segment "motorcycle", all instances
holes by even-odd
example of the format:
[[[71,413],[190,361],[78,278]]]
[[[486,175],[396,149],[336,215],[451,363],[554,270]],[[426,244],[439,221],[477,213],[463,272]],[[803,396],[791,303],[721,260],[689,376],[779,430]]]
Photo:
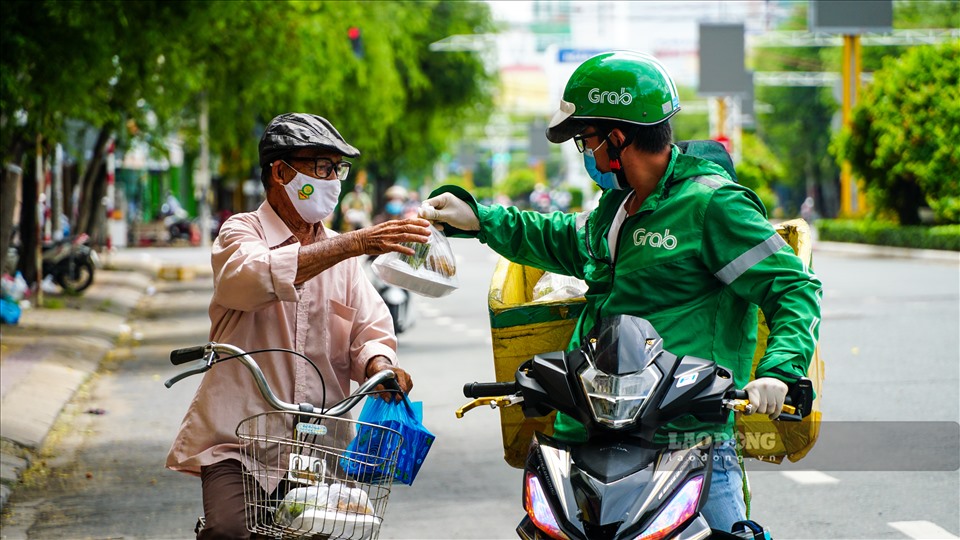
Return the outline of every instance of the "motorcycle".
[[[715,444],[710,434],[699,434],[691,440],[656,442],[654,436],[661,427],[688,414],[703,422],[724,424],[730,411],[753,412],[745,392],[735,388],[731,372],[709,360],[669,353],[652,325],[645,319],[624,315],[602,320],[577,351],[540,354],[521,364],[511,382],[465,384],[464,395],[476,399],[457,410],[457,417],[483,403],[493,408],[520,405],[526,417],[544,417],[556,409],[584,424],[588,437],[584,443],[567,442],[536,432],[531,443],[524,470],[522,501],[527,514],[515,530],[521,539],[633,539],[769,538],[769,534],[753,521],[738,522],[731,532],[712,530],[701,513],[709,492]],[[807,378],[790,386],[781,421],[800,421],[812,407],[812,386]]]
[[[72,239],[66,238],[55,242],[45,243],[42,247],[42,273],[44,277],[49,276],[63,289],[70,293],[78,293],[88,288],[93,282],[95,270],[99,265],[99,259],[97,254],[88,244],[90,237],[86,234],[82,234]],[[11,247],[8,254],[10,258],[11,267],[16,268],[19,260],[21,247],[17,245]]]
[[[366,275],[381,296],[387,306],[393,321],[395,333],[399,335],[413,326],[414,320],[411,293],[405,289],[386,283],[373,272],[372,267],[375,257],[368,257],[363,264]]]

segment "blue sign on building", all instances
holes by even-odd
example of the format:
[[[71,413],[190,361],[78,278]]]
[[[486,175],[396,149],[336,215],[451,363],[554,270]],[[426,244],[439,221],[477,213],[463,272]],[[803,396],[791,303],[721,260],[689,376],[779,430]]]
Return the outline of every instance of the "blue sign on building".
[[[561,63],[581,63],[590,58],[603,52],[607,52],[606,50],[598,49],[558,49],[558,61]]]

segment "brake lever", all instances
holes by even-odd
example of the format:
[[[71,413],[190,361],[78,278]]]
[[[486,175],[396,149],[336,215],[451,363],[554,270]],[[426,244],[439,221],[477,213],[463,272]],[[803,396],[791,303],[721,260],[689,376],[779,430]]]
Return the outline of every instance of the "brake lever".
[[[173,376],[164,383],[165,387],[169,389],[175,384],[185,378],[195,375],[204,373],[210,369],[217,360],[216,352],[213,349],[212,344],[206,345],[206,352],[205,357],[195,361],[195,366],[181,372]]]
[[[201,374],[209,370],[212,365],[205,359],[202,359],[195,361],[196,366],[181,372],[175,375],[165,382],[164,384],[166,388],[171,388],[176,383],[183,379],[194,375]]]

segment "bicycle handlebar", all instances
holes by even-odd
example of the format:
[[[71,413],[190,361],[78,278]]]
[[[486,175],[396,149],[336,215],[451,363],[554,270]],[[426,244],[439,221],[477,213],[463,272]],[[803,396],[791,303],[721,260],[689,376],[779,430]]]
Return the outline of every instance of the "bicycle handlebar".
[[[187,377],[206,372],[223,357],[232,357],[240,361],[250,372],[263,398],[276,410],[296,412],[312,412],[316,407],[310,403],[292,404],[279,399],[269,386],[259,365],[243,349],[227,344],[212,342],[205,345],[174,350],[171,354],[171,364],[178,365],[194,360],[203,360],[196,365],[176,375],[164,383],[167,388]],[[381,384],[390,389],[399,391],[400,388],[393,370],[385,369],[372,376],[358,387],[356,391],[335,406],[322,412],[334,416],[340,416],[352,409],[361,398]]]
[[[204,344],[199,346],[177,349],[170,353],[170,360],[173,365],[180,365],[190,361],[202,359],[205,355],[205,348]]]

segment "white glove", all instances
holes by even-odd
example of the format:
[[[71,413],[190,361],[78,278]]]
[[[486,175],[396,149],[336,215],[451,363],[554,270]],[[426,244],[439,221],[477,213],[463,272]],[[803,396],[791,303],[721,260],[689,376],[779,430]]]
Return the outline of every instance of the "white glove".
[[[744,388],[748,395],[748,399],[753,408],[752,412],[746,414],[758,413],[767,414],[771,420],[776,419],[780,415],[788,389],[787,385],[778,379],[767,377],[760,377],[748,383]]]
[[[474,212],[470,205],[450,193],[443,193],[437,196],[424,201],[418,211],[419,216],[432,222],[445,223],[465,231],[480,231],[478,216]],[[437,227],[442,230],[442,224]]]

